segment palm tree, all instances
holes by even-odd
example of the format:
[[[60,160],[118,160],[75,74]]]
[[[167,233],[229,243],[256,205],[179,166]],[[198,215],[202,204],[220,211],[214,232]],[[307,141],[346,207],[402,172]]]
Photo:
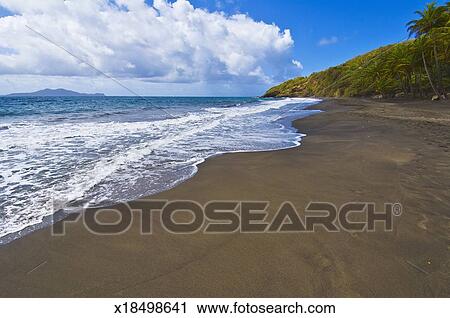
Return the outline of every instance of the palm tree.
[[[421,45],[420,40],[414,40],[416,41],[412,42],[410,47],[411,51],[411,64],[414,81],[417,91],[422,98],[424,94],[422,83],[423,72],[422,71],[424,63],[423,64],[423,59],[424,55],[421,53],[425,52],[422,49]]]
[[[446,3],[446,7],[442,6],[436,6],[436,2],[434,2],[427,4],[427,7],[422,11],[416,11],[415,13],[419,15],[420,19],[413,20],[407,23],[408,30],[411,36],[419,37],[423,35],[428,35],[433,29],[445,26],[448,22],[447,11],[449,10],[450,2]]]
[[[417,38],[430,38],[432,43],[437,77],[439,87],[441,87],[442,81],[436,43],[435,37],[433,31],[446,26],[449,20],[448,15],[448,2],[446,7],[442,6],[437,6],[435,1],[428,4],[426,8],[422,11],[416,11],[415,13],[419,15],[420,19],[413,20],[407,23],[408,29],[410,36],[414,36]],[[433,84],[426,63],[424,51],[422,55],[425,69],[431,85],[436,94],[445,98],[444,94],[439,94],[438,91]],[[420,45],[425,49],[425,41]]]
[[[434,92],[437,96],[441,96],[440,95],[437,89],[432,80],[431,73],[427,65],[425,53],[427,45],[427,39],[423,36],[417,39],[416,38],[416,43],[421,52],[421,55],[425,71],[427,76],[429,80],[430,85]]]

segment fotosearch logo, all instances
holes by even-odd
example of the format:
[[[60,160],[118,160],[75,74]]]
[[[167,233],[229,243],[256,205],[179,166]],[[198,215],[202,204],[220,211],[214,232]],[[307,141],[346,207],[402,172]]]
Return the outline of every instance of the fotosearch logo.
[[[383,231],[394,231],[394,217],[401,215],[403,207],[398,203],[385,203],[382,209],[377,209],[375,203],[369,202],[349,202],[338,207],[332,203],[326,202],[310,202],[301,215],[293,204],[289,201],[282,203],[274,213],[268,213],[269,203],[264,201],[211,201],[203,205],[194,201],[178,200],[174,201],[158,200],[139,200],[131,203],[122,203],[106,208],[87,209],[84,213],[70,214],[64,219],[53,224],[52,229],[53,235],[65,235],[65,224],[82,221],[87,230],[98,235],[115,235],[123,233],[129,230],[133,222],[139,221],[141,234],[145,235],[152,234],[152,224],[156,219],[167,232],[178,234],[191,234],[201,231],[206,234],[236,233],[295,233],[314,232],[321,229],[331,232],[345,231],[350,232],[364,232]],[[104,213],[115,216],[111,222],[100,221],[98,216]]]

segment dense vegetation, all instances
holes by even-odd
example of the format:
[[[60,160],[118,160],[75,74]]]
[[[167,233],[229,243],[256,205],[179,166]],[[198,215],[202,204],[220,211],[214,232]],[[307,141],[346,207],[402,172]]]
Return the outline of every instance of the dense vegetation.
[[[264,97],[299,96],[321,96],[338,97],[367,96],[390,97],[403,95],[418,96],[424,97],[429,96],[445,99],[450,86],[450,2],[443,6],[438,6],[435,2],[428,4],[424,11],[417,11],[419,18],[407,24],[411,40],[382,47],[352,59],[341,65],[320,72],[314,73],[307,77],[300,77],[292,79],[270,89],[265,93]]]

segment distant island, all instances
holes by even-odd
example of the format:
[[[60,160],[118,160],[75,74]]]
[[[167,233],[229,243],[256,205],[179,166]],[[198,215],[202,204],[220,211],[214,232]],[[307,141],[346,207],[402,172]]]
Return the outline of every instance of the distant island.
[[[85,93],[81,93],[73,91],[60,88],[56,89],[45,89],[33,92],[27,93],[14,93],[3,96],[16,97],[64,97],[85,96],[106,96],[102,93],[97,93],[93,94]]]

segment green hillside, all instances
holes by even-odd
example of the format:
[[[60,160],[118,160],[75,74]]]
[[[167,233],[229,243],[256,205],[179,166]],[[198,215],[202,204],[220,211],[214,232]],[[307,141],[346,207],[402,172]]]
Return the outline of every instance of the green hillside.
[[[298,77],[271,88],[265,93],[264,97],[305,97],[309,96],[338,97],[378,96],[389,97],[404,95],[421,97],[437,95],[445,98],[450,86],[450,3],[444,6],[438,6],[434,3],[430,3],[424,11],[417,11],[420,19],[411,21],[408,25],[408,30],[414,39],[403,42],[382,47],[352,59],[340,65],[320,72],[314,73],[307,77]]]

